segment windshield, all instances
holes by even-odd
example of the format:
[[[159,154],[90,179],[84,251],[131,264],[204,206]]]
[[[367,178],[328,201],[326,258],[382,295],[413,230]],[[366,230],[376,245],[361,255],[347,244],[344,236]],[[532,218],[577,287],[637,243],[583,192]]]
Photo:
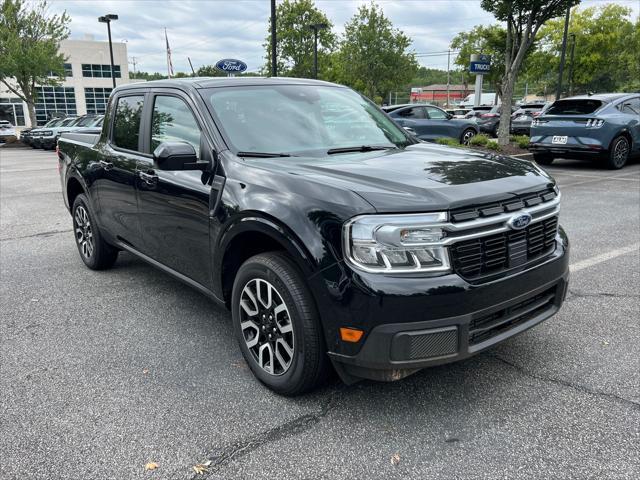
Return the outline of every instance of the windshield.
[[[77,121],[77,118],[73,117],[75,118],[68,118],[64,120],[58,125],[55,126],[57,126],[64,127],[69,126],[72,124],[76,121]]]
[[[82,127],[90,125],[96,121],[96,117],[90,116],[87,117],[81,117],[81,119],[73,126]]]
[[[61,118],[55,118],[57,119],[53,119],[44,124],[43,127],[52,127],[57,126],[65,119]]]
[[[572,115],[591,114],[602,106],[602,102],[594,99],[576,99],[574,100],[562,100],[554,102],[546,111],[545,113],[551,115]]]
[[[215,88],[206,90],[203,95],[209,100],[211,109],[227,140],[236,152],[254,152],[299,155],[324,155],[332,149],[360,146],[378,146],[401,147],[414,143],[409,136],[373,104],[357,93],[347,88],[311,85],[270,85],[258,86]]]

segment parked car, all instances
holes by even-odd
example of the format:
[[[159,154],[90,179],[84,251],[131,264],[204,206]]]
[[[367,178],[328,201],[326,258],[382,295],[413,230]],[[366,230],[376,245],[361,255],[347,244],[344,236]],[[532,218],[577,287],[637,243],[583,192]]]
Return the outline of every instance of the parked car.
[[[455,119],[449,114],[440,108],[432,105],[416,104],[406,104],[383,107],[383,110],[389,114],[398,124],[405,128],[410,129],[420,139],[427,141],[434,141],[439,138],[443,138],[447,137],[457,139],[462,143],[466,143],[474,136],[478,133],[478,129],[473,122],[463,119]]]
[[[516,111],[512,115],[510,130],[512,134],[529,136],[531,123],[533,118],[543,112],[544,108],[550,104],[550,102],[546,103],[536,103],[520,105]]]
[[[469,108],[457,108],[455,109],[450,109],[446,110],[453,118],[462,119],[464,119],[467,113],[471,111]]]
[[[54,138],[57,136],[60,129],[64,129],[71,126],[81,118],[77,116],[69,116],[67,117],[61,118],[57,121],[48,125],[47,127],[42,127],[31,131],[31,146],[34,148],[51,148],[51,145],[54,145]]]
[[[347,384],[363,378],[395,381],[422,368],[467,358],[526,330],[556,314],[565,299],[569,277],[567,236],[558,225],[560,194],[554,180],[533,162],[417,141],[366,98],[346,87],[308,79],[246,77],[152,81],[118,86],[111,95],[106,116],[108,122],[100,134],[64,133],[57,144],[64,202],[70,212],[79,256],[89,269],[109,269],[123,250],[178,278],[231,310],[233,330],[249,368],[260,381],[280,394],[296,395],[322,384],[331,364]],[[155,322],[163,321],[159,308]]]
[[[532,123],[530,148],[539,164],[550,165],[556,157],[586,159],[602,159],[610,170],[624,167],[630,156],[640,153],[640,94],[616,93],[578,96],[557,100],[541,115],[535,118]]]
[[[9,121],[5,120],[0,120],[0,143],[4,143],[12,139],[16,139],[16,132],[15,128]]]
[[[481,133],[484,133],[496,137],[500,123],[500,117],[502,109],[502,105],[498,105],[493,107],[488,111],[482,113],[476,118],[476,122]],[[516,109],[518,107],[512,107],[512,114]]]
[[[472,107],[471,110],[466,113],[464,118],[468,120],[473,121],[475,122],[478,117],[484,113],[488,112],[494,107],[488,106],[478,106],[476,107]]]

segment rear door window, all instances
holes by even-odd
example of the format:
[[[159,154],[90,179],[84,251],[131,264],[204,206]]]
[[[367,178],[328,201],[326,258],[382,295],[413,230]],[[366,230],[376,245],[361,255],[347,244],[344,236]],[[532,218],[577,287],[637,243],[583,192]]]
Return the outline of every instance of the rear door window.
[[[134,151],[139,151],[139,137],[140,123],[144,99],[143,95],[120,97],[117,102],[113,127],[113,142],[116,147]]]
[[[448,119],[447,114],[443,111],[437,108],[433,107],[425,107],[427,111],[429,119]]]
[[[602,102],[600,100],[592,99],[577,99],[573,100],[563,100],[557,101],[553,104],[550,107],[545,113],[551,115],[577,115],[590,114],[596,111],[602,106]]]
[[[417,119],[426,119],[425,113],[423,107],[413,107],[411,108],[405,109],[398,112],[397,115],[404,118]]]
[[[633,98],[622,103],[617,107],[621,112],[633,115],[640,115],[640,97],[636,97],[638,98]]]

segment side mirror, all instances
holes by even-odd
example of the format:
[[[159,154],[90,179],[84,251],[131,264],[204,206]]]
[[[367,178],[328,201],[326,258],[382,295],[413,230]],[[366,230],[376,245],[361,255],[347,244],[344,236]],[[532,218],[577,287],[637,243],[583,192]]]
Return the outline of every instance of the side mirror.
[[[449,120],[455,117],[453,116],[455,115],[453,115],[449,113],[447,113],[447,119]]]
[[[403,127],[405,131],[406,131],[410,134],[414,136],[417,136],[417,134],[415,130],[409,127]]]
[[[191,144],[184,142],[163,142],[153,151],[153,158],[159,170],[206,170],[208,162],[198,162],[197,155],[195,149]]]

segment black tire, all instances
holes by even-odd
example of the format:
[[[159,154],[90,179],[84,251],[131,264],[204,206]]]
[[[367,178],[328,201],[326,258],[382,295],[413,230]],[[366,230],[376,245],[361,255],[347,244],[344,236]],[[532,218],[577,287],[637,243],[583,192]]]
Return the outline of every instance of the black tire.
[[[87,267],[93,270],[103,270],[112,267],[117,259],[118,253],[117,249],[105,242],[99,230],[93,211],[87,198],[84,194],[80,194],[74,199],[72,210],[73,233],[80,256]],[[86,214],[88,225],[83,223]]]
[[[612,142],[609,151],[607,152],[606,161],[607,168],[612,169],[622,169],[626,164],[630,154],[631,146],[629,141],[626,137],[621,135],[615,138]]]
[[[463,132],[460,138],[460,143],[466,145],[470,140],[473,137],[477,134],[476,130],[472,128],[468,128],[463,131]]]
[[[545,153],[534,153],[533,155],[535,162],[541,165],[550,165],[554,162],[554,158],[552,155]]]
[[[302,394],[318,387],[325,383],[330,369],[318,315],[310,292],[299,270],[286,254],[279,252],[270,252],[251,257],[241,266],[234,280],[232,296],[232,309],[233,327],[242,353],[253,373],[265,386],[282,395],[291,396]],[[282,301],[286,307],[285,311],[280,312],[280,321],[288,324],[292,329],[289,345],[293,345],[293,352],[290,358],[278,343],[286,335],[278,324],[268,325],[269,320],[264,315],[264,303],[259,304],[254,298],[255,314],[250,314],[241,305],[242,300],[250,305],[250,299],[245,292],[253,285],[260,285],[263,297],[265,288],[273,287],[270,307],[272,311],[276,303]],[[268,344],[273,345],[265,352],[270,354],[271,362],[261,365],[256,355],[264,355],[262,348]],[[265,324],[267,333],[273,326],[273,336],[280,335],[279,339],[271,341],[271,333],[267,339],[265,332]],[[283,355],[290,362],[286,368],[273,368],[283,366],[282,361]],[[240,324],[249,325],[246,335]],[[279,349],[280,358],[276,359],[274,349]],[[254,297],[261,296],[259,291]],[[274,318],[279,318],[274,311]],[[248,345],[255,342],[254,346]]]

